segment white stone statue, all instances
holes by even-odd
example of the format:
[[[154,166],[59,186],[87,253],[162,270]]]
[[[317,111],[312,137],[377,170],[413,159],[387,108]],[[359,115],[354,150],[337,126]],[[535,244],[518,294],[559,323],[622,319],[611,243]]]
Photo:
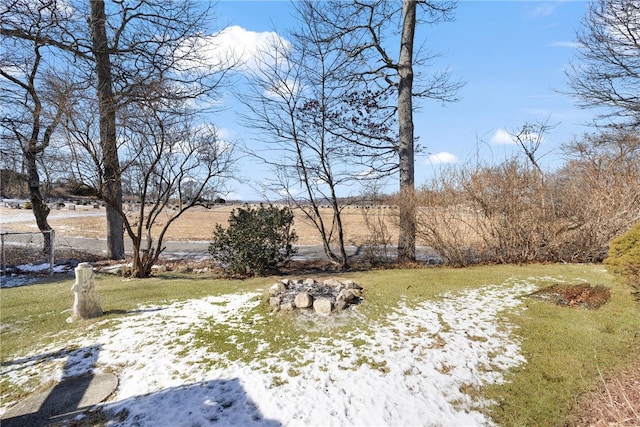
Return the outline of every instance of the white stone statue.
[[[76,281],[71,289],[75,294],[75,299],[73,309],[73,317],[85,319],[101,316],[103,312],[100,306],[99,298],[95,291],[95,287],[94,278],[95,274],[91,264],[85,262],[79,264],[75,269]]]

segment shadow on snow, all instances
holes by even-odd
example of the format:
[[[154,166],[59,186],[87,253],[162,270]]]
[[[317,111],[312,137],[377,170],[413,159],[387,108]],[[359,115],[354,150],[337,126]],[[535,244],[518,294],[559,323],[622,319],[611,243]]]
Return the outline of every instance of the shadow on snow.
[[[100,409],[107,420],[123,426],[166,426],[189,425],[213,425],[276,427],[283,425],[278,421],[265,419],[257,406],[247,394],[239,378],[210,380],[166,389],[145,395],[132,397],[121,401],[104,404]]]
[[[116,425],[129,426],[152,426],[201,425],[215,424],[245,426],[278,427],[282,423],[264,418],[257,406],[247,394],[238,378],[210,380],[166,389],[156,392],[130,398],[120,401],[95,404],[110,395],[115,385],[103,395],[92,396],[96,388],[94,371],[102,345],[75,349],[66,349],[2,363],[4,369],[1,375],[57,359],[66,358],[60,383],[46,390],[28,396],[6,412],[0,422],[3,427],[20,427],[76,424],[83,419],[97,420],[101,423],[111,422]]]

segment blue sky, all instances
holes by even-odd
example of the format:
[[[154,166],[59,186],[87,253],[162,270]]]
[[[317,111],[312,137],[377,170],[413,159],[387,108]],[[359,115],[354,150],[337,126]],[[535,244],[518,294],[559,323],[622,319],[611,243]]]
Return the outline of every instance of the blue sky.
[[[570,97],[561,93],[568,90],[564,71],[572,60],[576,60],[575,40],[580,21],[586,12],[589,3],[582,1],[544,2],[506,1],[460,1],[454,22],[417,27],[417,39],[424,40],[431,51],[443,54],[435,67],[449,66],[455,77],[467,83],[459,92],[461,101],[444,105],[435,101],[424,101],[414,117],[417,135],[426,152],[416,159],[416,184],[421,185],[442,163],[463,162],[474,157],[478,150],[483,158],[498,161],[516,148],[504,131],[514,132],[526,122],[547,121],[557,125],[545,138],[540,151],[547,154],[541,163],[551,169],[562,163],[558,146],[590,130],[586,125],[594,113],[578,109]],[[291,4],[287,1],[220,1],[214,8],[218,25],[234,26],[237,40],[246,40],[247,46],[257,43],[263,32],[275,31],[283,35],[293,23]],[[228,110],[213,119],[230,141],[241,140],[248,144],[254,143],[248,130],[243,129],[235,113],[240,107],[228,96],[225,100]],[[242,159],[239,175],[259,181],[266,172],[251,159]],[[246,185],[234,185],[234,192],[229,196],[250,200],[259,196]],[[393,180],[387,190],[394,191],[396,187]]]

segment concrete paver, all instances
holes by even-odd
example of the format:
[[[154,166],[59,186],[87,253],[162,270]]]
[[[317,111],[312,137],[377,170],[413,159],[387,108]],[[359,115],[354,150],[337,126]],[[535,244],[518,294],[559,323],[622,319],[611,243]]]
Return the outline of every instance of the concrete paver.
[[[0,419],[0,427],[21,427],[46,426],[54,424],[58,425],[65,420],[71,420],[80,413],[82,409],[87,409],[103,401],[114,392],[118,384],[118,379],[114,374],[87,375],[66,379],[54,386],[42,392],[27,397],[11,408]]]

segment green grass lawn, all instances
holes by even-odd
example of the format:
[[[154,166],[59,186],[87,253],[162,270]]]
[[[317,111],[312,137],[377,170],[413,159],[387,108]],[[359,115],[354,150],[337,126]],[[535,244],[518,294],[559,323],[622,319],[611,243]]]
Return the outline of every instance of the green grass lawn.
[[[530,266],[491,266],[460,269],[436,268],[352,272],[340,275],[364,286],[366,303],[357,309],[362,313],[357,321],[365,325],[368,320],[380,320],[401,301],[408,305],[439,298],[445,293],[492,284],[501,284],[510,279],[529,279],[541,288],[560,282],[575,283],[586,282],[611,288],[612,301],[597,310],[577,309],[557,306],[545,301],[529,298],[522,300],[526,310],[510,317],[522,342],[522,352],[527,360],[527,364],[507,374],[508,383],[483,388],[479,393],[498,402],[488,410],[497,424],[507,426],[563,425],[580,395],[598,384],[601,372],[605,376],[638,361],[640,352],[640,304],[633,301],[628,288],[615,282],[601,265],[534,265]],[[30,355],[33,350],[52,344],[63,346],[66,341],[90,327],[109,327],[105,319],[124,317],[130,310],[206,296],[266,289],[279,278],[274,277],[245,280],[222,280],[199,275],[166,274],[149,279],[124,280],[113,276],[97,275],[96,282],[105,316],[97,320],[66,322],[71,315],[73,277],[16,288],[0,289],[0,357],[3,364]],[[277,337],[294,325],[281,316],[273,316],[259,333],[273,337],[273,345],[277,344]],[[205,345],[225,342],[224,331],[208,331],[204,325],[193,345]],[[0,378],[3,396],[10,386]]]

